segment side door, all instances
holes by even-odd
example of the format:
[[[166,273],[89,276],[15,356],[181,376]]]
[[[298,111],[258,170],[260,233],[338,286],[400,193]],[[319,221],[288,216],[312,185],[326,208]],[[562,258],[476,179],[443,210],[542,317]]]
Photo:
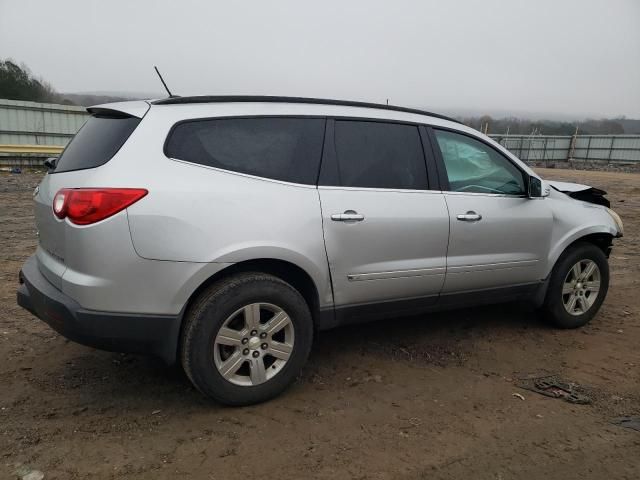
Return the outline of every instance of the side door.
[[[349,316],[357,316],[358,310],[346,308],[370,305],[366,317],[413,311],[436,302],[444,282],[446,267],[446,253],[449,231],[448,212],[442,192],[429,189],[423,144],[419,127],[411,124],[343,119],[328,120],[323,159],[318,189],[321,203],[326,250],[333,284],[336,313],[349,312]],[[386,302],[386,307],[380,306],[379,302]]]
[[[447,277],[442,293],[460,292],[514,286],[521,286],[542,280],[544,276],[544,266],[551,239],[553,219],[551,211],[544,198],[534,199],[528,198],[526,185],[527,175],[513,162],[489,144],[472,135],[457,131],[433,128],[429,130],[436,156],[443,191],[450,214],[450,234],[447,258]]]

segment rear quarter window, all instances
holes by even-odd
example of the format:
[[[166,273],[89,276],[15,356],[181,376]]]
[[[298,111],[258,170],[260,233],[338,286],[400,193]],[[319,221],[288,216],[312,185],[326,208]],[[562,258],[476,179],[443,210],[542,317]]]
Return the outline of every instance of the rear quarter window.
[[[282,118],[267,117],[259,118],[192,120],[179,123],[172,129],[165,146],[165,153],[168,157],[226,170],[295,183],[315,184],[321,159],[325,120],[313,118]]]
[[[56,167],[53,173],[57,173],[94,168],[105,164],[115,155],[138,125],[142,119],[129,116],[115,116],[93,115],[88,119],[65,149],[56,163]]]

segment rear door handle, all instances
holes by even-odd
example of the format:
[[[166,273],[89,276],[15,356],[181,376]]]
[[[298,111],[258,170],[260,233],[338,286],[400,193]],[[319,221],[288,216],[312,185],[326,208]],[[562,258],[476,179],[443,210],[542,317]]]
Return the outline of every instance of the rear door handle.
[[[355,211],[351,210],[347,210],[343,213],[339,214],[332,214],[330,218],[334,221],[351,222],[364,221],[364,215],[359,214]]]
[[[479,214],[473,211],[469,211],[465,214],[461,214],[457,215],[457,220],[462,221],[467,221],[471,222],[478,221],[482,219],[482,215]]]

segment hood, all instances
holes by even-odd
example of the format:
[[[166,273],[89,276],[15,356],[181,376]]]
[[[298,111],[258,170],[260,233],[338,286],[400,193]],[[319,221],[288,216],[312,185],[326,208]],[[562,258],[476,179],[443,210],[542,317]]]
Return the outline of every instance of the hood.
[[[608,207],[610,207],[610,201],[605,196],[608,192],[597,188],[586,185],[568,182],[550,181],[546,181],[550,186],[556,190],[566,194],[571,197],[579,200]]]
[[[592,187],[585,185],[574,183],[555,181],[551,181],[547,180],[547,183],[555,189],[564,193],[577,192],[590,189]]]

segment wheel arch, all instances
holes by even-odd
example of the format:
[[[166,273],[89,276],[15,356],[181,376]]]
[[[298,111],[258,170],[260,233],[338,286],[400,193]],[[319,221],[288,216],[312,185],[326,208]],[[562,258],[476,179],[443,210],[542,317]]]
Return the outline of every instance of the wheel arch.
[[[198,297],[217,281],[235,274],[247,272],[259,272],[273,275],[288,283],[299,291],[309,306],[311,312],[315,330],[318,330],[322,322],[321,316],[328,314],[320,309],[320,293],[316,284],[310,274],[298,265],[285,260],[273,258],[257,258],[231,264],[210,276],[197,287],[188,298],[180,316],[179,334],[176,340],[176,353],[179,354],[179,347],[183,329],[185,316]]]
[[[312,312],[319,309],[320,301],[319,291],[310,274],[306,272],[303,268],[291,262],[284,260],[272,258],[259,258],[237,262],[217,272],[208,278],[196,288],[187,301],[186,308],[205,290],[211,285],[222,278],[239,273],[250,272],[259,272],[273,275],[283,280],[291,285],[298,290],[307,302]]]
[[[616,233],[608,229],[587,229],[587,230],[569,235],[557,248],[552,251],[549,271],[546,273],[549,275],[562,255],[564,253],[574,246],[579,243],[590,243],[595,245],[603,251],[608,259]]]
[[[586,235],[577,239],[569,245],[567,247],[565,250],[573,246],[577,243],[584,242],[593,244],[600,248],[608,259],[613,243],[613,239],[616,237],[610,233],[603,232],[599,232]]]
[[[597,230],[599,231],[587,232],[581,235],[579,234],[572,236],[553,251],[548,264],[549,266],[545,278],[540,285],[533,299],[533,305],[540,308],[544,303],[551,275],[561,256],[571,248],[580,243],[590,243],[595,245],[603,251],[608,259],[612,244],[613,239],[616,235],[606,230]]]

